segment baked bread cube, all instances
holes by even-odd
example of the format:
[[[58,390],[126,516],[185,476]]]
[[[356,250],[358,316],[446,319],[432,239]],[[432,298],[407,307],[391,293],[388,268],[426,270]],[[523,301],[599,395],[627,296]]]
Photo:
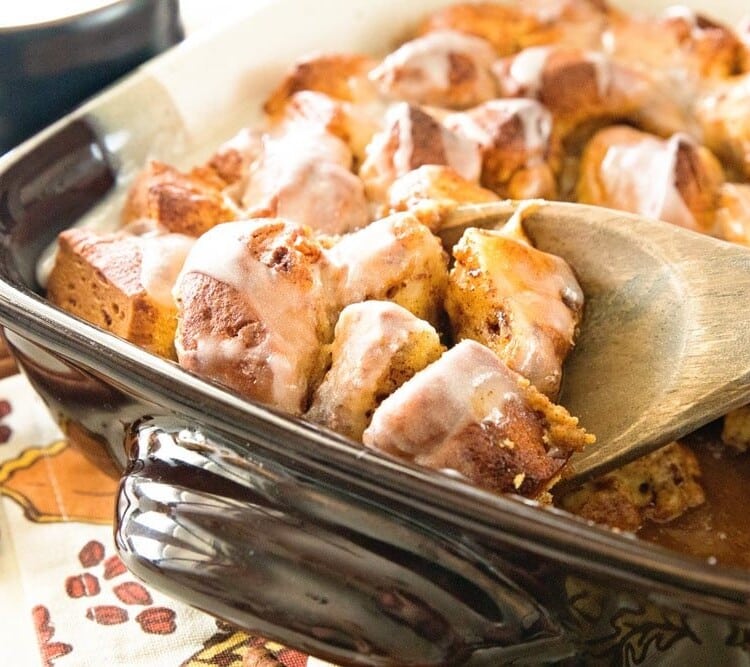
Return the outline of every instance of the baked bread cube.
[[[574,344],[577,326],[583,311],[584,295],[571,269],[563,259],[536,249],[513,230],[514,221],[501,230],[467,229],[453,250],[455,262],[449,276],[445,305],[456,340],[471,339],[481,342],[489,348],[512,369],[525,377],[541,392],[554,400],[560,389],[563,362]]]
[[[681,83],[698,84],[703,78],[725,78],[743,72],[744,46],[733,30],[687,7],[674,6],[667,9],[659,15],[642,18],[623,14],[610,20],[606,34],[607,51],[619,60],[670,74],[677,71],[683,74]]]
[[[246,182],[250,166],[261,153],[263,144],[263,133],[259,130],[244,128],[233,137],[221,145],[208,161],[205,168],[212,171],[224,185],[229,187],[227,193],[234,196],[235,202],[239,204],[239,190]]]
[[[175,346],[180,365],[204,377],[229,387],[245,397],[260,401],[297,415],[306,410],[309,390],[323,376],[325,356],[322,346],[331,339],[335,318],[340,308],[335,291],[330,289],[330,273],[335,274],[322,248],[309,228],[278,219],[260,219],[229,223],[215,227],[198,239],[187,259],[173,291],[179,310]]]
[[[700,482],[701,472],[698,460],[690,449],[678,443],[674,442],[612,472],[599,477],[564,495],[557,501],[561,507],[572,513],[599,524],[622,530],[635,532],[647,521],[664,523],[674,520],[690,509],[705,503],[705,494]]]
[[[692,230],[710,234],[716,233],[716,209],[724,176],[721,166],[712,153],[684,134],[676,134],[667,141],[626,126],[613,126],[597,133],[586,146],[582,157],[577,188],[577,198],[579,202],[614,208],[673,223]]]
[[[511,370],[488,348],[474,341],[464,340],[446,352],[436,361],[415,375],[380,404],[363,436],[364,445],[403,459],[441,471],[454,471],[479,487],[498,493],[515,493],[530,497],[541,497],[557,480],[561,470],[572,453],[594,441],[562,407],[554,405],[519,375]]]
[[[271,131],[278,134],[290,127],[305,126],[318,133],[322,130],[340,138],[350,149],[355,159],[355,165],[359,165],[364,160],[366,147],[375,133],[381,128],[387,104],[374,101],[365,105],[361,105],[336,99],[323,93],[312,91],[300,91],[289,97],[284,105],[273,115],[268,116]]]
[[[450,29],[481,37],[491,43],[498,56],[509,56],[531,46],[554,43],[583,48],[598,48],[612,11],[602,0],[527,0],[516,5],[494,2],[462,3],[450,5],[430,15],[419,28],[421,33]]]
[[[497,55],[490,43],[481,38],[452,30],[441,30],[432,32],[405,43],[385,58],[369,75],[381,94],[388,99],[403,100],[412,104],[459,109],[470,107],[495,97],[497,88],[490,68]]]
[[[445,216],[461,203],[478,203],[498,200],[496,194],[461,176],[451,167],[435,165],[425,165],[409,172],[395,181],[388,190],[388,208],[390,212],[408,211],[433,232],[438,231]]]
[[[555,198],[558,193],[552,162],[559,160],[553,145],[552,133],[553,123],[551,113],[536,100],[524,98],[492,100],[467,111],[449,115],[443,121],[445,126],[479,145],[482,156],[481,184],[502,197],[516,199]]]
[[[265,135],[261,154],[251,166],[247,186],[241,200],[247,216],[254,218],[281,218],[330,234],[341,234],[365,226],[371,219],[363,181],[349,170],[352,164],[352,153],[342,140],[319,127],[302,125],[287,128],[281,135]]]
[[[82,228],[73,228],[59,234],[56,260],[48,280],[47,295],[51,302],[91,323],[109,331],[165,358],[175,359],[174,338],[177,322],[177,309],[170,292],[194,239],[182,235],[172,234],[136,236],[120,233],[101,234]]]
[[[442,317],[442,307],[448,276],[447,266],[448,258],[439,239],[413,216],[407,213],[398,213],[374,222],[362,229],[342,237],[328,252],[329,260],[342,271],[338,286],[340,304],[344,305],[369,300],[389,300],[405,308],[417,317],[439,327]]]
[[[725,445],[738,453],[746,453],[750,448],[750,405],[746,405],[731,411],[724,416],[721,439]]]
[[[378,62],[368,56],[356,54],[336,53],[312,54],[296,62],[279,85],[271,94],[264,104],[263,110],[272,117],[281,112],[290,97],[301,91],[315,91],[339,100],[357,103],[365,103],[371,101],[377,97],[376,91],[368,79],[368,74]]]
[[[432,326],[395,303],[380,301],[367,301],[347,306],[340,314],[331,347],[332,363],[322,382],[314,393],[310,407],[306,415],[309,419],[356,440],[360,440],[376,408],[383,400],[416,373],[438,358],[444,350],[438,334]]]
[[[430,164],[449,166],[468,181],[478,182],[481,171],[481,157],[478,144],[446,128],[436,118],[417,107],[404,103],[394,104],[387,112],[384,129],[375,135],[366,149],[366,158],[358,173],[365,183],[369,199],[379,202],[386,202],[388,189],[396,179],[421,166]]]
[[[124,224],[146,219],[154,221],[168,231],[196,237],[218,224],[237,219],[239,212],[235,204],[222,190],[226,183],[218,177],[212,169],[200,168],[189,173],[183,173],[171,166],[153,159],[136,179],[130,189],[123,212],[122,219]]]
[[[725,240],[743,245],[750,246],[750,184],[723,183],[719,191],[719,202],[716,214],[716,225],[718,235]]]
[[[739,76],[716,82],[696,102],[695,109],[705,145],[736,171],[740,179],[750,179],[750,115],[747,111],[750,106],[750,72]]]
[[[527,97],[539,100],[553,115],[555,136],[560,140],[573,143],[574,150],[579,134],[586,134],[590,127],[599,128],[603,123],[626,120],[646,130],[662,136],[669,136],[673,133],[695,128],[688,105],[682,103],[666,83],[652,76],[649,72],[617,62],[601,52],[556,46],[530,47],[515,55],[496,61],[492,68],[497,78],[500,97]]]

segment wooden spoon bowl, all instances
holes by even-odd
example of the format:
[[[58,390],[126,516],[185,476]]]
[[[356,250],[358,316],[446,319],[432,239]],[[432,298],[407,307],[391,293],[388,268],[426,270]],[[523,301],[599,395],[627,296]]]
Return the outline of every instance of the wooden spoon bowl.
[[[523,227],[537,248],[563,257],[573,268],[587,298],[578,343],[566,362],[560,402],[579,418],[582,425],[597,436],[597,443],[572,457],[560,487],[569,487],[626,463],[692,431],[750,400],[750,250],[668,224],[605,208],[565,203],[544,202],[524,216]],[[519,203],[496,202],[458,207],[447,219],[440,233],[446,244],[453,245],[468,226],[487,227],[502,225],[515,211]]]

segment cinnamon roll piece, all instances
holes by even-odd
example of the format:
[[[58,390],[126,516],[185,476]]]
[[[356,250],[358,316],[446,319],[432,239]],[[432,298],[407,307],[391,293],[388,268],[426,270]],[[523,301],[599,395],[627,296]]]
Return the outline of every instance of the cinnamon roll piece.
[[[306,415],[309,419],[359,441],[375,410],[383,400],[416,373],[438,358],[444,349],[434,328],[397,304],[383,301],[366,301],[347,306],[341,313],[336,324],[334,338],[331,348],[332,363],[322,382],[315,391],[310,407]]]
[[[384,129],[375,135],[366,150],[366,158],[359,173],[365,183],[370,200],[386,202],[388,189],[396,179],[423,165],[443,165],[451,167],[461,176],[470,181],[478,181],[481,170],[481,159],[479,147],[476,143],[446,128],[432,116],[419,108],[405,103],[399,103],[392,106],[387,113]]]
[[[443,220],[459,203],[478,203],[498,200],[497,194],[462,177],[450,167],[437,165],[425,165],[409,172],[395,181],[388,190],[388,207],[390,212],[408,211],[435,233],[440,229]]]
[[[307,56],[297,61],[280,84],[271,94],[263,106],[265,112],[272,116],[282,111],[289,98],[299,91],[314,91],[325,94],[335,99],[356,103],[366,103],[372,101],[377,95],[368,78],[368,74],[378,62],[369,57],[358,54],[324,53]]]
[[[623,126],[615,126],[599,131],[587,145],[582,158],[576,196],[580,202],[610,207],[673,223],[697,231],[710,234],[716,233],[716,220],[715,211],[720,187],[724,178],[721,166],[712,153],[684,134],[677,134],[666,140]]]
[[[375,133],[381,128],[386,108],[385,104],[376,103],[361,105],[339,100],[315,91],[301,91],[291,95],[277,113],[268,117],[272,131],[277,134],[283,133],[289,128],[308,127],[314,132],[325,131],[341,139],[352,151],[357,164],[361,163],[364,159],[365,148]]]
[[[438,326],[442,316],[442,306],[447,280],[447,256],[440,241],[411,214],[398,213],[376,221],[356,232],[345,235],[328,251],[329,260],[341,270],[342,277],[338,288],[342,305],[368,300],[389,300],[405,308],[419,318]]]
[[[74,228],[62,232],[58,238],[58,250],[54,266],[48,279],[47,296],[51,302],[87,321],[126,339],[162,357],[175,359],[173,340],[177,323],[177,309],[170,290],[195,239],[181,234],[148,234],[139,236],[122,233],[99,234],[83,228]]]
[[[491,349],[511,368],[525,377],[542,393],[553,399],[559,393],[563,362],[574,344],[576,329],[583,311],[584,295],[571,269],[562,258],[534,249],[519,230],[520,217],[516,217],[500,230],[467,229],[453,251],[455,262],[449,276],[445,305],[455,338],[477,340]]]
[[[717,231],[719,236],[725,240],[743,245],[750,246],[750,184],[723,183],[719,192],[719,203],[716,214],[717,218]]]
[[[674,75],[680,76],[683,86],[685,73],[690,81],[696,83],[702,78],[723,78],[741,73],[746,50],[737,34],[730,28],[684,6],[672,6],[658,16],[642,17],[623,15],[611,21],[603,38],[603,44],[609,54],[619,60],[662,72],[667,76]]]
[[[363,436],[364,445],[436,470],[456,472],[477,486],[499,493],[515,493],[530,497],[538,497],[554,484],[571,454],[594,440],[563,407],[554,405],[519,375],[510,369],[488,348],[474,341],[464,340],[446,352],[436,361],[415,375],[380,404]]]
[[[211,170],[229,189],[225,191],[236,199],[238,204],[241,190],[246,184],[250,166],[261,153],[263,145],[263,133],[259,130],[244,128],[234,136],[220,146],[205,165],[205,169]]]
[[[734,169],[741,178],[750,180],[750,112],[750,72],[740,76],[716,83],[705,93],[701,96],[696,104],[696,114],[702,130],[703,143]]]
[[[451,5],[432,14],[422,23],[419,30],[421,34],[442,30],[453,30],[481,37],[491,43],[498,56],[509,56],[531,46],[554,43],[584,48],[598,48],[611,11],[603,2],[596,0],[531,0],[518,5],[503,4],[494,2],[462,3]]]
[[[404,44],[388,56],[370,72],[370,77],[382,95],[390,99],[404,100],[410,103],[449,108],[467,108],[495,97],[495,82],[491,72],[491,66],[496,57],[494,50],[490,44],[481,38],[451,30],[444,30],[429,33]]]
[[[518,199],[543,198],[555,198],[557,191],[554,173],[550,163],[557,160],[556,151],[552,146],[552,116],[546,108],[534,99],[517,98],[492,100],[467,111],[451,114],[443,120],[444,126],[479,144],[482,156],[481,184],[503,197]]]
[[[276,219],[261,219],[235,222],[217,226],[199,238],[188,256],[173,291],[179,308],[175,345],[180,365],[204,377],[229,387],[243,396],[269,404],[293,414],[301,414],[307,407],[309,388],[322,376],[325,362],[322,345],[330,340],[335,317],[340,307],[335,291],[330,289],[332,268],[323,249],[307,227]]]
[[[612,472],[594,479],[562,497],[559,502],[561,507],[588,520],[617,529],[635,532],[646,522],[666,523],[675,519],[690,509],[705,503],[705,494],[700,482],[701,470],[695,454],[686,446],[674,442]]]
[[[687,106],[669,94],[664,83],[653,77],[649,73],[617,62],[600,52],[554,46],[529,47],[514,56],[498,60],[494,66],[501,97],[528,97],[537,99],[550,110],[554,118],[556,135],[563,139],[582,127],[625,119],[649,131],[666,136],[693,126]]]
[[[369,220],[369,209],[363,182],[351,172],[352,152],[342,140],[320,128],[305,124],[291,126],[281,135],[264,135],[263,151],[250,168],[247,187],[241,199],[248,217],[279,217],[331,234],[340,234],[365,226]]]
[[[153,220],[168,231],[193,236],[199,236],[217,224],[237,219],[239,212],[236,205],[222,190],[227,185],[213,170],[200,168],[184,174],[173,167],[153,159],[136,179],[130,189],[122,215],[124,225],[142,219]]]

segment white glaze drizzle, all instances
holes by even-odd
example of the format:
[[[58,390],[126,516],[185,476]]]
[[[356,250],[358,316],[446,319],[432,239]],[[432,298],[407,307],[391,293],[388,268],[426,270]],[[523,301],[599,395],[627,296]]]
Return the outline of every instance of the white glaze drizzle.
[[[387,95],[393,93],[408,100],[422,100],[433,91],[449,91],[451,84],[451,54],[459,54],[469,57],[479,69],[488,69],[495,57],[493,48],[483,39],[453,30],[439,30],[405,43],[395,51],[386,56],[384,60],[370,72],[370,78],[379,85],[381,92]],[[407,68],[411,74],[405,78],[397,75]]]
[[[306,393],[311,359],[317,355],[320,347],[319,329],[326,316],[325,307],[331,298],[322,278],[328,265],[322,252],[320,262],[307,261],[304,272],[305,280],[295,281],[276,269],[272,257],[276,249],[284,247],[288,253],[295,253],[295,236],[300,228],[289,223],[262,219],[221,224],[208,231],[197,240],[186,260],[174,291],[178,301],[182,278],[191,273],[200,273],[231,286],[241,294],[250,312],[254,313],[265,328],[265,336],[253,347],[245,347],[238,343],[208,336],[199,341],[197,353],[204,367],[219,367],[228,361],[237,365],[246,361],[259,367],[268,367],[272,380],[270,403],[293,413],[299,413]],[[270,232],[271,239],[262,240],[264,251],[259,258],[253,257],[248,248],[256,234],[262,236]]]
[[[195,241],[192,237],[180,234],[149,234],[138,237],[141,254],[140,282],[147,294],[157,303],[167,308],[174,308],[174,300],[172,294],[172,290],[186,258]]]
[[[423,462],[442,445],[455,439],[470,425],[490,421],[501,423],[505,420],[504,411],[509,401],[523,401],[517,378],[489,349],[474,341],[464,340],[447,351],[437,360],[418,373],[398,389],[379,406],[363,436],[364,445],[413,457],[418,462]]]
[[[682,198],[675,184],[675,166],[680,143],[695,144],[691,138],[683,134],[675,134],[666,142],[655,137],[645,137],[636,144],[627,146],[615,145],[608,148],[600,167],[600,175],[607,192],[607,198],[613,206],[649,217],[666,221],[691,229],[697,229],[696,220]]]

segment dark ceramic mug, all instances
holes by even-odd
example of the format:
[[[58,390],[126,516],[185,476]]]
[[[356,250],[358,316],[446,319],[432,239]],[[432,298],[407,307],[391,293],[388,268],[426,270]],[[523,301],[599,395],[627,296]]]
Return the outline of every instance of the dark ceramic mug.
[[[102,0],[97,8],[70,16],[65,15],[65,2],[50,6],[56,12],[52,20],[15,25],[0,25],[0,155],[30,135],[46,126],[72,109],[78,104],[135,67],[181,40],[183,33],[179,18],[178,0],[120,0],[115,2]]]

